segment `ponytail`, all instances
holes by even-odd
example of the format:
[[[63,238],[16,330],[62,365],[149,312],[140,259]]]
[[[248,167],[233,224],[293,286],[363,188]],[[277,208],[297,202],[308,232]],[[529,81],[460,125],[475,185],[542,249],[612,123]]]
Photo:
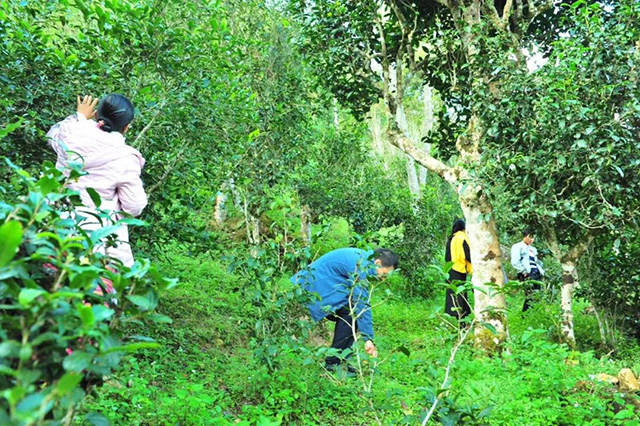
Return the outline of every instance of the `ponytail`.
[[[97,113],[97,121],[98,119],[100,129],[109,133],[114,132],[122,132],[127,125],[130,124],[134,117],[134,107],[130,100],[123,95],[115,94],[110,94],[103,98],[98,106]]]

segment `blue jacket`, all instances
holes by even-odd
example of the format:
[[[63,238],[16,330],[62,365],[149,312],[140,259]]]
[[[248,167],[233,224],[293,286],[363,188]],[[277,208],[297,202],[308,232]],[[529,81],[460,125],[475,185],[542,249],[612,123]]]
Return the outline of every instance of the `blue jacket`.
[[[345,248],[332,251],[324,255],[292,277],[291,282],[301,286],[308,291],[319,294],[319,299],[307,305],[314,321],[319,321],[342,307],[349,307],[349,301],[350,295],[354,312],[358,317],[356,321],[359,330],[366,340],[370,340],[374,338],[372,315],[369,300],[369,295],[366,284],[361,286],[360,282],[365,281],[368,277],[377,275],[376,266],[370,258],[373,252],[352,248]]]

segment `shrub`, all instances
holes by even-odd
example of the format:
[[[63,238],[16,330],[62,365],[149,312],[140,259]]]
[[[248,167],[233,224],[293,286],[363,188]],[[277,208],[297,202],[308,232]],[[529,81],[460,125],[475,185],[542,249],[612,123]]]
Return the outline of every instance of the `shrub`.
[[[104,226],[91,232],[83,230],[80,225],[84,218],[74,212],[74,207],[79,205],[78,193],[67,188],[68,181],[81,176],[81,165],[75,164],[67,177],[50,162],[46,162],[38,179],[8,162],[20,177],[28,192],[14,203],[0,202],[0,329],[0,423],[15,425],[32,424],[45,419],[62,418],[70,422],[78,405],[89,391],[102,383],[103,378],[116,370],[123,356],[129,351],[157,346],[149,336],[123,335],[118,326],[147,319],[158,322],[171,322],[168,317],[152,313],[158,303],[160,292],[173,286],[175,282],[161,276],[148,260],[137,261],[130,269],[95,250],[102,245],[114,244],[114,234],[123,224],[142,225],[140,221],[129,218],[116,220],[113,212],[101,211],[98,216]],[[88,419],[93,422],[103,418],[92,412]]]
[[[349,223],[346,219],[339,217],[335,217],[324,221],[322,225],[313,226],[312,231],[317,237],[314,241],[312,247],[312,253],[317,257],[321,256],[333,250],[349,246],[351,230]]]

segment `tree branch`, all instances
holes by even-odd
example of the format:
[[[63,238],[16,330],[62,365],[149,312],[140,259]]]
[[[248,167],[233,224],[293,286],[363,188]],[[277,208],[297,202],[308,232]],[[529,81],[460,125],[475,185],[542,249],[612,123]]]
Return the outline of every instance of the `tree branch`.
[[[406,21],[394,1],[390,3],[402,26],[403,36],[401,44],[396,56],[396,91],[395,96],[391,96],[390,89],[391,80],[389,59],[383,26],[380,18],[376,15],[375,22],[380,38],[382,54],[383,84],[383,95],[389,119],[388,130],[390,142],[427,169],[435,173],[454,186],[458,182],[460,171],[446,165],[419,148],[409,139],[399,127],[397,120],[398,108],[402,105],[404,90],[404,85],[402,65],[405,52],[404,46],[407,38],[406,26],[402,23]]]
[[[589,230],[584,239],[577,243],[569,250],[565,252],[561,250],[559,241],[555,229],[551,227],[546,227],[546,231],[549,237],[549,247],[552,252],[558,261],[562,262],[569,261],[576,261],[586,252],[593,241],[594,237]]]
[[[461,170],[454,168],[448,166],[439,160],[436,159],[418,147],[409,139],[403,135],[395,122],[390,120],[389,136],[390,142],[412,158],[421,165],[427,169],[435,173],[449,183],[453,185],[457,184],[460,178]]]
[[[535,4],[535,0],[531,0],[529,5],[529,9],[528,18],[531,23],[536,17],[550,9],[553,5],[554,1],[552,0],[543,0],[537,7]]]
[[[383,97],[387,106],[390,111],[392,115],[395,115],[395,104],[389,93],[389,80],[390,82],[389,63],[387,53],[387,49],[385,37],[383,28],[382,23],[378,16],[376,16],[375,21],[376,26],[378,30],[381,44],[382,58],[381,62],[383,74]]]
[[[503,10],[502,21],[503,28],[508,28],[509,22],[509,18],[510,20],[513,4],[513,0],[507,0],[506,2]]]
[[[545,227],[549,237],[548,241],[550,250],[554,255],[559,262],[563,255],[559,245],[559,242],[554,228],[550,227]]]
[[[488,3],[490,2],[483,2],[483,8],[487,16],[496,29],[503,29],[503,23],[500,17],[498,12],[493,3],[494,2]]]
[[[185,143],[174,157],[173,161],[171,165],[167,166],[163,174],[147,191],[147,195],[150,196],[157,189],[161,186],[174,168],[182,158],[185,150],[189,144]]]
[[[585,253],[592,242],[594,238],[590,232],[582,241],[574,246],[566,255],[567,258],[574,261],[578,259]]]
[[[161,107],[165,105],[163,103],[159,105],[158,104],[158,108],[147,125],[146,125],[138,135],[131,145],[132,147],[137,148],[138,148],[139,144],[141,141],[141,139],[153,124],[154,123],[156,119],[162,111]]]

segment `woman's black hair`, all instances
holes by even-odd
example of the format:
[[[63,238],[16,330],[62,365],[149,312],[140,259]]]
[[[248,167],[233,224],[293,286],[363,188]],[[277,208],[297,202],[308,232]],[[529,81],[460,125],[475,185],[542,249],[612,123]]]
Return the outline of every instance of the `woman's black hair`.
[[[111,94],[104,97],[99,104],[97,110],[97,120],[104,122],[100,127],[100,129],[106,132],[122,132],[125,127],[134,119],[134,107],[131,101],[123,95],[115,94]]]
[[[452,229],[451,236],[460,231],[462,231],[466,229],[466,225],[464,220],[462,219],[456,219],[453,224]]]

